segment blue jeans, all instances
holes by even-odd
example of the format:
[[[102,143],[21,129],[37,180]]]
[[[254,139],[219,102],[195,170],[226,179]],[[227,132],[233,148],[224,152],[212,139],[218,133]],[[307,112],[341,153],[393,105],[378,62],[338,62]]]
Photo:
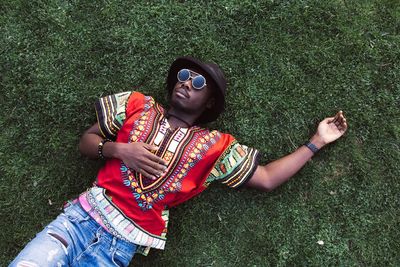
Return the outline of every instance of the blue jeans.
[[[30,241],[9,266],[115,266],[128,266],[138,246],[132,243],[119,239],[108,232],[101,226],[81,207],[79,203],[74,203],[67,206],[62,213],[31,241]]]

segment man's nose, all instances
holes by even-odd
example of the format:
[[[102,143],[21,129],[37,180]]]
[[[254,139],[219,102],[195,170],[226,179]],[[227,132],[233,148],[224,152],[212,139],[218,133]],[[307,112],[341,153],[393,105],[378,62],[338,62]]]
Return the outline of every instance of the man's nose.
[[[192,87],[191,80],[190,79],[188,80],[184,82],[183,81],[183,86],[187,89],[191,90],[192,89],[191,85]]]

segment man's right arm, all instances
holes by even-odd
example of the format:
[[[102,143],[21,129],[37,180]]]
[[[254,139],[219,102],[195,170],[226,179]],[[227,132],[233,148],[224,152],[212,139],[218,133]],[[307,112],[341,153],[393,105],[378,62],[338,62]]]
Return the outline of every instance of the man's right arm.
[[[102,154],[107,158],[116,158],[121,160],[129,167],[134,170],[151,179],[156,179],[156,176],[162,175],[163,172],[167,163],[164,160],[150,152],[158,149],[158,147],[141,142],[128,143],[106,142],[103,146]],[[100,131],[98,123],[95,123],[84,133],[80,140],[79,149],[82,154],[92,159],[96,159],[99,158],[98,150],[99,144],[104,138]]]
[[[98,123],[93,124],[88,130],[86,130],[80,140],[79,147],[81,154],[86,156],[91,159],[95,159],[99,158],[98,151],[98,146],[99,144],[104,138],[100,132]],[[106,154],[107,150],[105,145],[103,149],[103,154]]]

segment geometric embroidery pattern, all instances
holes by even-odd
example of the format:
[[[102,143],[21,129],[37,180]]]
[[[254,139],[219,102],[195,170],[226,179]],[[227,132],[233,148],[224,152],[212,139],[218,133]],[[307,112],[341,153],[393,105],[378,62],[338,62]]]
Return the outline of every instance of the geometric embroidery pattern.
[[[218,180],[223,183],[231,187],[236,188],[245,183],[251,177],[255,170],[258,164],[258,159],[259,153],[256,149],[250,148],[244,145],[241,145],[235,140],[226,148],[224,152],[217,161],[209,175],[204,185],[207,186],[212,182]]]
[[[139,207],[144,211],[152,209],[154,203],[164,199],[167,194],[180,191],[182,179],[186,176],[189,171],[198,161],[202,159],[211,146],[219,140],[220,136],[220,132],[206,130],[198,127],[170,129],[169,125],[164,115],[163,108],[154,102],[151,97],[147,97],[145,107],[139,119],[135,122],[130,134],[129,142],[144,142],[149,144],[153,144],[159,147],[156,154],[167,162],[167,168],[164,174],[155,180],[148,179],[140,174],[129,168],[121,161],[121,171],[124,184],[131,188],[134,198],[137,202]]]
[[[124,92],[100,98],[95,104],[97,119],[99,123],[99,128],[102,134],[106,137],[111,139],[115,139],[117,133],[121,128],[126,116],[125,110],[126,108],[126,104],[132,92]]]
[[[112,202],[105,193],[104,189],[97,187],[93,187],[80,196],[86,198],[92,208],[99,214],[102,221],[105,225],[108,231],[119,238],[143,246],[149,246],[160,249],[164,249],[166,238],[166,232],[168,221],[168,210],[163,210],[162,217],[165,223],[165,232],[160,236],[154,235],[146,231],[130,219],[120,212],[116,206]]]

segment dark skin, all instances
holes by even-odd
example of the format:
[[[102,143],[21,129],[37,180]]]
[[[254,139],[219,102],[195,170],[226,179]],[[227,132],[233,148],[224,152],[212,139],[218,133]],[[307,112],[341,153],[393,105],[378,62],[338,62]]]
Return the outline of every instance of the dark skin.
[[[279,159],[273,161],[263,166],[258,166],[254,174],[247,183],[246,186],[256,188],[265,191],[271,191],[288,180],[304,166],[312,157],[314,155],[312,151],[305,146],[300,146],[297,150]],[[343,136],[348,127],[346,119],[342,111],[340,111],[333,117],[329,117],[320,122],[317,129],[317,132],[311,137],[310,142],[317,146],[320,150],[321,148]]]
[[[214,101],[212,94],[212,89],[207,85],[201,90],[197,90],[192,87],[191,80],[184,82],[177,82],[171,95],[168,122],[173,129],[180,127],[184,128],[192,126],[202,113],[206,109],[211,107]],[[103,148],[103,155],[107,158],[117,158],[123,161],[125,165],[147,177],[153,180],[163,174],[167,163],[161,158],[153,154],[151,151],[156,151],[159,147],[141,142],[126,143],[106,142]],[[98,158],[98,145],[104,138],[100,132],[98,123],[94,123],[82,136],[79,144],[79,148],[82,154],[90,158],[94,159]]]
[[[193,125],[205,109],[211,107],[214,102],[212,95],[212,87],[208,85],[202,90],[193,90],[190,80],[186,82],[177,82],[171,95],[168,121],[172,128],[183,127],[189,127]],[[162,159],[151,152],[159,149],[155,146],[140,142],[128,143],[107,142],[103,148],[103,155],[108,158],[116,158],[122,160],[126,165],[150,179],[155,179],[164,173],[167,163]],[[300,146],[297,150],[279,159],[273,161],[263,166],[258,166],[255,172],[246,184],[246,186],[256,188],[265,191],[271,191],[289,179],[303,167],[314,154],[311,150],[304,146]],[[346,119],[342,111],[339,111],[335,116],[326,118],[320,122],[317,131],[309,141],[315,145],[320,149],[326,145],[338,139],[346,132],[348,127]],[[92,158],[98,158],[98,144],[104,138],[101,133],[97,123],[96,123],[84,133],[80,141],[79,147],[82,154]]]

